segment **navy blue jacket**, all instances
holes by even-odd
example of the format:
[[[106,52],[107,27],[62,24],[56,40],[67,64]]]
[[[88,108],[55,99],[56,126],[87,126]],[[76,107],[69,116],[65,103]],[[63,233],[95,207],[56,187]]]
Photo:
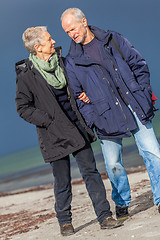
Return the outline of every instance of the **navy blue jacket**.
[[[130,136],[130,131],[137,127],[132,113],[127,106],[129,104],[136,113],[141,122],[145,124],[152,119],[154,115],[153,111],[152,98],[151,100],[152,90],[150,84],[150,76],[148,67],[146,62],[137,50],[132,46],[128,40],[118,33],[111,31],[105,31],[91,25],[90,29],[98,40],[98,47],[101,55],[107,66],[102,66],[95,60],[85,54],[81,44],[77,44],[72,40],[69,52],[65,61],[66,70],[80,111],[89,127],[96,127],[97,132],[99,139],[115,138],[119,137]],[[83,90],[86,93],[91,102],[89,104],[79,100],[78,97]],[[126,62],[122,57],[118,50],[113,45],[111,41],[112,37],[114,39],[124,55]]]

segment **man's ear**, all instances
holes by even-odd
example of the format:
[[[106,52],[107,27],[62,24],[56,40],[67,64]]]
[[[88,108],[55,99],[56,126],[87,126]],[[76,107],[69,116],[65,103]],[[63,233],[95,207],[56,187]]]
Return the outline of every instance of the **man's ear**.
[[[88,20],[84,17],[82,20],[83,26],[86,27],[88,26],[87,21]]]
[[[34,45],[34,48],[36,52],[41,52],[41,46],[39,45]]]

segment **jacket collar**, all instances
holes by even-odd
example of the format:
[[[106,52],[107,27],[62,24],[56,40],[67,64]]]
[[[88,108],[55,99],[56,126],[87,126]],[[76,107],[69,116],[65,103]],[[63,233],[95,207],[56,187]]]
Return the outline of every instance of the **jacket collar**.
[[[88,65],[92,63],[93,63],[93,59],[90,58],[84,54],[82,45],[75,43],[72,39],[71,43],[69,53],[68,55],[74,59],[75,64],[79,64],[79,65],[83,64]],[[107,44],[111,36],[111,32],[109,31],[105,31],[94,26],[89,26],[89,27],[91,31],[95,36],[98,40],[102,42],[102,44]],[[94,63],[96,63],[95,61]]]
[[[22,72],[25,72],[29,69],[33,69],[33,73],[35,69],[36,73],[37,71],[34,67],[32,62],[27,58],[27,59],[22,60],[16,63],[15,66],[15,70],[17,75]],[[55,48],[55,50],[58,56],[58,58],[59,60],[62,56],[62,48],[63,47],[59,46]]]

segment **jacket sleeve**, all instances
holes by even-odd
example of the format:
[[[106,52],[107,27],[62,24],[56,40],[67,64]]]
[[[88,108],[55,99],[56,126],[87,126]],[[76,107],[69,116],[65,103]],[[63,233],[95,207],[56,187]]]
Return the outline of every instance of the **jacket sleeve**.
[[[25,79],[19,78],[17,76],[16,91],[16,99],[15,97],[16,107],[17,111],[21,118],[30,123],[40,127],[45,127],[47,128],[50,124],[52,120],[50,116],[45,112],[35,107],[34,101],[34,97],[32,92],[30,91],[29,86],[28,87],[24,80]]]
[[[121,35],[117,33],[114,33],[113,35],[116,41],[120,48],[123,53],[128,65],[133,73],[136,80],[141,87],[142,89],[147,88],[150,93],[152,92],[150,84],[150,75],[148,66],[146,62],[139,52],[138,52],[128,40]]]
[[[87,125],[88,126],[91,128],[93,124],[93,111],[92,104],[88,103],[84,103],[83,101],[79,100],[78,96],[84,91],[80,82],[76,74],[76,69],[74,67],[74,63],[72,63],[72,59],[71,59],[67,57],[65,60],[65,64],[66,70],[70,83],[71,87],[73,91],[74,97],[76,101],[78,108],[80,112],[84,118]]]

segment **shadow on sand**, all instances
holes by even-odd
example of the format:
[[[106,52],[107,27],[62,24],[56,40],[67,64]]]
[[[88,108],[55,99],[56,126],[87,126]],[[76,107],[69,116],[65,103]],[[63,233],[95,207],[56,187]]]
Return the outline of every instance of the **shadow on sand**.
[[[154,206],[153,200],[152,191],[150,191],[152,190],[148,191],[136,197],[136,199],[132,201],[129,207],[129,212],[130,217],[132,217],[132,216],[137,214],[138,213],[146,210]],[[75,229],[75,233],[76,233],[81,230],[95,223],[97,223],[97,219],[94,219],[89,222],[82,225],[76,228]],[[132,207],[133,209],[133,207],[135,208],[132,210],[130,210]],[[137,206],[135,207],[133,206]]]

